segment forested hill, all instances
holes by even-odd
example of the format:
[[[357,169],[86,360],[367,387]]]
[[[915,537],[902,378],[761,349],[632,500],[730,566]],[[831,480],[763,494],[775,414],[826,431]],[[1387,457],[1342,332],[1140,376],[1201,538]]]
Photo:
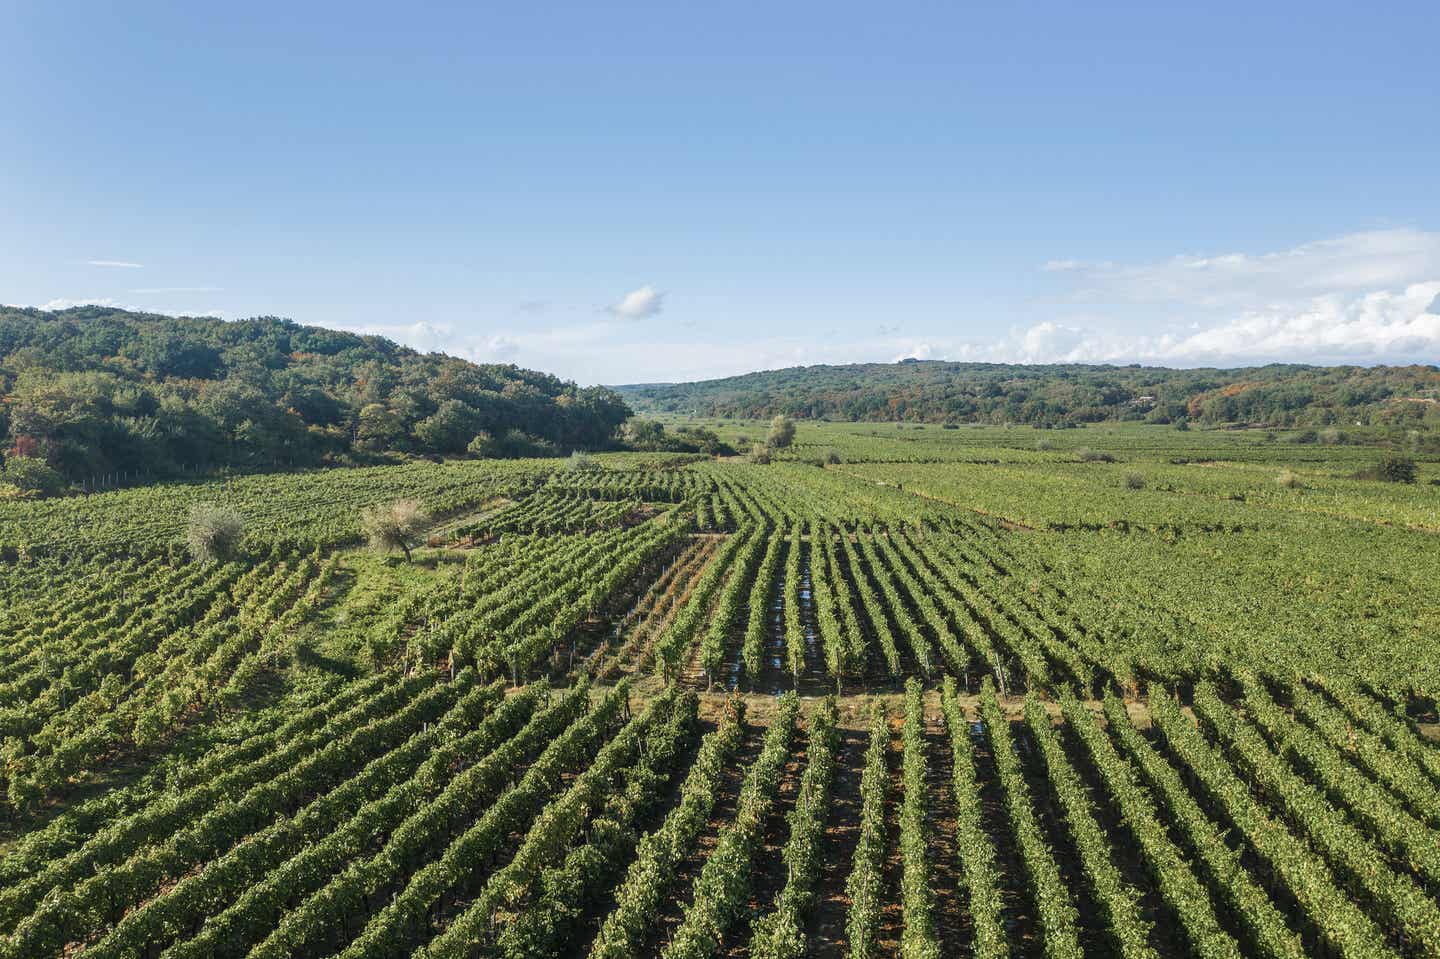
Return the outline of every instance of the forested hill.
[[[783,414],[795,417],[869,421],[1002,422],[1055,426],[1112,420],[1146,420],[1154,422],[1246,423],[1273,426],[1319,426],[1334,423],[1399,424],[1424,421],[1440,425],[1440,368],[1433,366],[1385,367],[1323,367],[1280,365],[1238,369],[1174,369],[1132,366],[982,364],[908,360],[897,363],[798,367],[693,383],[626,385],[615,389],[641,413],[673,412],[752,418]]]
[[[89,306],[57,312],[0,306],[0,432],[6,463],[0,484],[24,488],[63,480],[77,483],[108,474],[169,475],[227,467],[256,470],[375,458],[387,453],[525,455],[606,446],[629,413],[621,398],[607,388],[580,389],[551,375],[507,365],[479,365],[440,354],[421,354],[385,339],[308,326],[270,317],[231,322],[212,318],[172,317]]]

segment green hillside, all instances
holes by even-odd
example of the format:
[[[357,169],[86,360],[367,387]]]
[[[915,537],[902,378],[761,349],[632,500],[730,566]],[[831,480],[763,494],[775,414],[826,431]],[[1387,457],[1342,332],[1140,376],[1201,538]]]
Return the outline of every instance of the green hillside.
[[[704,416],[765,417],[776,415],[851,421],[981,422],[1060,426],[1089,422],[1136,420],[1159,422],[1245,423],[1270,426],[1319,426],[1359,421],[1367,425],[1440,423],[1440,368],[1433,366],[1387,367],[1325,367],[1282,365],[1237,369],[1175,369],[1128,366],[980,364],[906,360],[899,363],[797,367],[693,383],[625,385],[615,389],[642,413],[681,412]]]
[[[543,455],[607,445],[629,412],[617,394],[602,388],[583,389],[548,374],[506,365],[479,365],[441,354],[422,354],[380,337],[341,332],[268,317],[229,322],[213,318],[174,317],[87,306],[58,312],[0,307],[0,431],[9,486],[45,488],[60,483],[91,484],[106,477],[151,477],[212,472],[222,468],[250,471],[380,459],[396,454],[441,455],[474,451],[493,456]]]

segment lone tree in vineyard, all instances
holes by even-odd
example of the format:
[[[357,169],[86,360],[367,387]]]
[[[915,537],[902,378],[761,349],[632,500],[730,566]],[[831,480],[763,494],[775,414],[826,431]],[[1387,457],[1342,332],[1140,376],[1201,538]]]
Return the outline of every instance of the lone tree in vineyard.
[[[782,415],[777,415],[772,421],[766,444],[775,449],[782,449],[790,446],[794,439],[796,428],[793,421]]]
[[[407,562],[411,561],[411,543],[424,528],[430,517],[418,501],[411,499],[403,499],[371,507],[361,512],[361,526],[371,546],[387,552],[398,548],[404,552]]]
[[[239,548],[244,536],[245,528],[243,517],[235,510],[206,503],[198,503],[191,508],[187,530],[187,543],[193,557],[202,562],[221,562],[233,557]]]

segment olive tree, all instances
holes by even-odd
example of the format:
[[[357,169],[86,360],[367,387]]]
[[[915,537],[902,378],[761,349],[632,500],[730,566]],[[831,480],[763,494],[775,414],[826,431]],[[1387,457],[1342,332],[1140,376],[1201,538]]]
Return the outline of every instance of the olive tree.
[[[236,510],[208,503],[197,503],[191,508],[187,528],[187,543],[192,557],[201,562],[220,562],[232,558],[238,551],[245,534],[244,518]]]
[[[790,446],[794,440],[796,429],[794,422],[783,415],[778,415],[772,420],[766,444],[773,449],[782,449]]]
[[[360,519],[363,532],[373,548],[387,552],[396,549],[402,550],[408,563],[411,559],[412,543],[429,521],[429,515],[418,501],[411,499],[403,499],[376,505],[362,511]]]

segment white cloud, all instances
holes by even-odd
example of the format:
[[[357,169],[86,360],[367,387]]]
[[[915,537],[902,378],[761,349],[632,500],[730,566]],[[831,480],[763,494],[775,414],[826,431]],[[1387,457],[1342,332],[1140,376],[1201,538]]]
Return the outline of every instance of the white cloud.
[[[1073,286],[1063,301],[1088,304],[1084,320],[1061,316],[1037,323],[997,344],[957,346],[963,354],[994,353],[1025,361],[1144,362],[1189,365],[1289,361],[1312,362],[1434,362],[1440,355],[1440,319],[1434,314],[1440,294],[1440,233],[1409,229],[1359,232],[1275,252],[1184,255],[1150,263],[1128,264],[1052,261],[1041,268],[1052,273],[1061,267]]]
[[[608,307],[607,311],[618,317],[626,319],[639,319],[655,316],[663,311],[665,294],[648,284],[626,294],[620,301]]]
[[[501,335],[496,335],[483,338],[469,349],[469,358],[476,362],[511,362],[521,351],[520,345],[511,338]]]
[[[1356,292],[1399,287],[1440,277],[1440,233],[1404,229],[1356,233],[1304,244],[1287,250],[1260,254],[1183,255],[1145,264],[1085,263],[1073,260],[1053,261],[1042,266],[1045,271],[1068,273],[1079,286],[1069,294],[1071,299],[1090,302],[1175,303],[1191,308],[1249,306],[1337,292]]]
[[[357,326],[337,325],[337,329],[362,335],[372,335],[384,337],[422,352],[455,352],[457,341],[453,328],[448,325],[419,321],[412,324],[395,325],[381,324],[370,324]]]
[[[420,321],[407,325],[392,325],[376,324],[356,326],[338,326],[332,327],[357,334],[382,336],[422,352],[441,352],[480,363],[500,363],[512,361],[521,351],[521,346],[514,337],[503,335],[472,334],[458,331],[451,325]]]
[[[934,344],[934,356],[957,361],[1040,363],[1136,363],[1190,367],[1253,365],[1274,362],[1303,362],[1321,364],[1433,363],[1440,354],[1440,315],[1428,310],[1440,293],[1440,280],[1410,285],[1399,291],[1378,291],[1355,295],[1329,294],[1296,304],[1243,310],[1217,323],[1194,323],[1157,333],[1120,333],[1094,324],[1075,324],[1046,320],[988,342],[954,341]]]
[[[81,306],[94,306],[124,308],[115,299],[104,297],[80,297],[76,298],[59,298],[53,299],[39,306],[39,309],[49,311],[59,311]]]
[[[927,342],[916,342],[906,347],[893,357],[892,362],[899,362],[905,359],[927,360],[937,358],[939,351],[934,344]]]
[[[208,286],[195,286],[193,287],[159,287],[131,289],[127,291],[132,294],[178,294],[223,292],[223,288]]]
[[[143,268],[143,264],[137,262],[116,260],[101,259],[87,260],[87,265],[98,267],[114,268],[135,269]]]

